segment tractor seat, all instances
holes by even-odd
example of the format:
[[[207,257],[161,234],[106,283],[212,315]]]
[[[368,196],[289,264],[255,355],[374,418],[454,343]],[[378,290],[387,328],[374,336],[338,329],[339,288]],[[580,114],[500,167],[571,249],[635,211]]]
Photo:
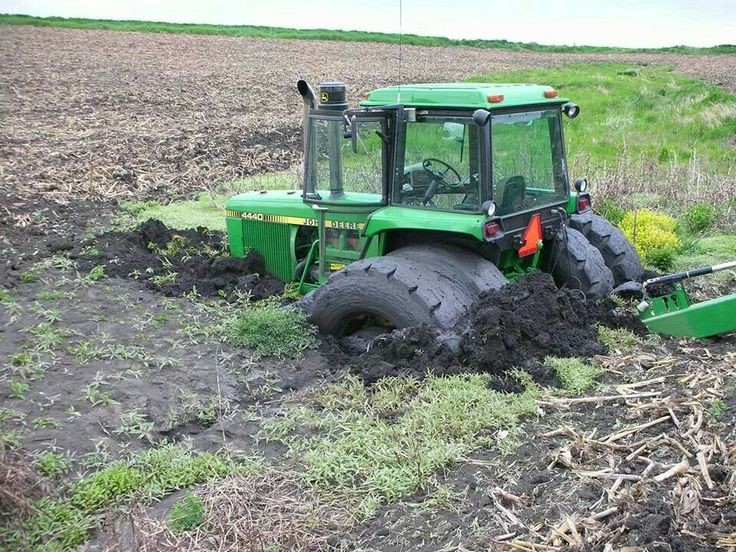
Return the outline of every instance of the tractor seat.
[[[520,175],[516,175],[507,178],[502,181],[498,187],[497,192],[497,196],[501,196],[500,199],[499,214],[507,214],[516,210],[520,204],[524,201],[526,192],[526,179]]]

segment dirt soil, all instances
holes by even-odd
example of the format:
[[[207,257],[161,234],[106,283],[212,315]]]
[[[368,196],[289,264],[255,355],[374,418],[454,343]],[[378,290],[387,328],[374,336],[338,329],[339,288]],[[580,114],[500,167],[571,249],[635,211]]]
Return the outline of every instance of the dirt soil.
[[[236,291],[248,293],[256,301],[283,292],[283,284],[267,274],[260,254],[250,250],[243,259],[227,256],[227,238],[224,233],[201,227],[188,230],[172,230],[158,220],[150,219],[131,232],[106,232],[75,247],[71,243],[66,244],[71,251],[68,257],[79,261],[79,267],[86,272],[102,265],[107,275],[138,280],[168,296],[180,296],[194,292],[203,297],[228,296]]]
[[[41,196],[63,203],[81,198],[113,200],[155,198],[171,200],[245,176],[291,167],[299,162],[301,101],[294,87],[300,77],[314,83],[335,78],[349,83],[349,101],[354,102],[370,89],[399,82],[451,81],[499,70],[551,66],[567,62],[593,62],[610,61],[672,65],[682,73],[701,78],[736,92],[736,56],[682,56],[666,54],[555,54],[467,48],[403,46],[399,65],[399,47],[390,44],[256,39],[234,37],[136,33],[5,26],[0,31],[0,192],[21,199]],[[15,200],[7,202],[0,215],[14,220],[28,213],[15,207]]]

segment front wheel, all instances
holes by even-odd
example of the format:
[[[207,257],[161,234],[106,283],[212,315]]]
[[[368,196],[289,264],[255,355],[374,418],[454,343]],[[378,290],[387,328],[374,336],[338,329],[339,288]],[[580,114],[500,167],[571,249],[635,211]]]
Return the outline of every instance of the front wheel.
[[[564,287],[580,290],[589,299],[601,298],[609,294],[613,289],[614,280],[612,272],[606,265],[601,253],[579,232],[572,228],[564,227],[551,244],[551,252],[547,259],[547,269],[552,275],[558,287]]]

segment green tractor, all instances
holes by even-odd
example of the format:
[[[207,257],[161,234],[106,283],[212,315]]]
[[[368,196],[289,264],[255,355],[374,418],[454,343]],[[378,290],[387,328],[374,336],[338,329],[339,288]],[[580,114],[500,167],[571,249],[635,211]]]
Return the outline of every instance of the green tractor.
[[[303,297],[301,303],[324,334],[349,334],[369,322],[395,328],[424,324],[450,328],[458,321],[481,292],[497,288],[537,268],[551,273],[558,285],[575,289],[588,298],[600,298],[625,282],[640,280],[644,271],[636,253],[619,229],[593,213],[585,179],[569,182],[561,116],[576,117],[580,109],[551,87],[528,84],[424,84],[376,89],[356,109],[348,106],[343,82],[322,82],[316,91],[303,80],[296,85],[305,105],[303,189],[245,193],[230,198],[225,206],[231,253],[238,257],[253,249],[261,253],[268,271],[285,282],[297,282]]]

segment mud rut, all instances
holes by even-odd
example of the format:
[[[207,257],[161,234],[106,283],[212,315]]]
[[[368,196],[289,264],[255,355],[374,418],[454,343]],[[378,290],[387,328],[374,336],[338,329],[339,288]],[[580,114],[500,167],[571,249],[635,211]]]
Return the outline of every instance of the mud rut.
[[[495,541],[497,549],[532,549],[530,543],[595,550],[602,541],[655,550],[722,550],[733,542],[736,525],[733,500],[736,406],[733,389],[735,336],[695,343],[649,342],[633,351],[605,353],[591,326],[595,323],[640,331],[634,319],[611,304],[585,305],[570,293],[558,291],[540,274],[479,299],[464,330],[447,337],[421,327],[351,341],[323,339],[320,348],[292,361],[252,360],[248,352],[218,342],[211,333],[216,317],[204,304],[236,289],[247,289],[258,299],[282,291],[254,255],[240,261],[219,258],[223,236],[198,230],[183,233],[185,250],[164,252],[175,233],[153,222],[133,233],[109,233],[90,239],[107,225],[119,199],[176,198],[240,176],[294,166],[299,157],[298,100],[291,87],[295,79],[343,78],[351,83],[352,100],[374,86],[393,83],[396,51],[392,46],[2,27],[0,55],[7,70],[0,75],[0,188],[7,199],[0,211],[0,285],[9,288],[15,308],[0,307],[1,406],[11,413],[1,426],[20,435],[20,451],[0,451],[2,481],[18,483],[21,497],[58,493],[60,480],[40,480],[30,467],[30,453],[54,447],[70,453],[73,465],[82,468],[89,459],[150,446],[149,439],[190,440],[197,450],[216,450],[226,443],[241,450],[257,449],[276,463],[284,452],[283,446],[254,441],[260,424],[232,411],[255,408],[263,417],[275,413],[284,394],[339,379],[346,373],[360,373],[368,386],[383,375],[415,375],[475,370],[492,372],[496,390],[517,390],[502,368],[518,364],[544,385],[555,385],[554,373],[540,362],[546,355],[597,354],[606,371],[602,386],[622,399],[591,403],[552,399],[539,405],[546,414],[509,458],[484,450],[437,477],[459,497],[435,511],[417,510],[413,505],[432,495],[431,487],[382,509],[376,518],[340,536],[347,547],[370,546],[380,550],[474,549]],[[406,47],[404,57],[407,80],[445,80],[514,67],[540,67],[570,61],[625,61],[674,64],[679,70],[736,91],[736,56],[697,57],[644,55],[566,55],[463,49]],[[35,351],[30,365],[12,368],[36,371],[24,399],[10,395],[8,358],[26,346]],[[143,438],[118,433],[121,415],[135,409],[154,424]],[[228,405],[217,422],[200,415],[218,388]],[[658,481],[651,479],[686,460],[688,468]],[[726,406],[722,417],[709,416],[708,409],[717,399]],[[105,266],[107,278],[84,280],[96,266]],[[621,428],[639,428],[627,436],[607,442]],[[76,268],[48,262],[61,256],[76,262]],[[33,267],[38,280],[25,282],[20,275]],[[195,288],[202,300],[182,299]],[[29,332],[46,326],[58,333]]]

